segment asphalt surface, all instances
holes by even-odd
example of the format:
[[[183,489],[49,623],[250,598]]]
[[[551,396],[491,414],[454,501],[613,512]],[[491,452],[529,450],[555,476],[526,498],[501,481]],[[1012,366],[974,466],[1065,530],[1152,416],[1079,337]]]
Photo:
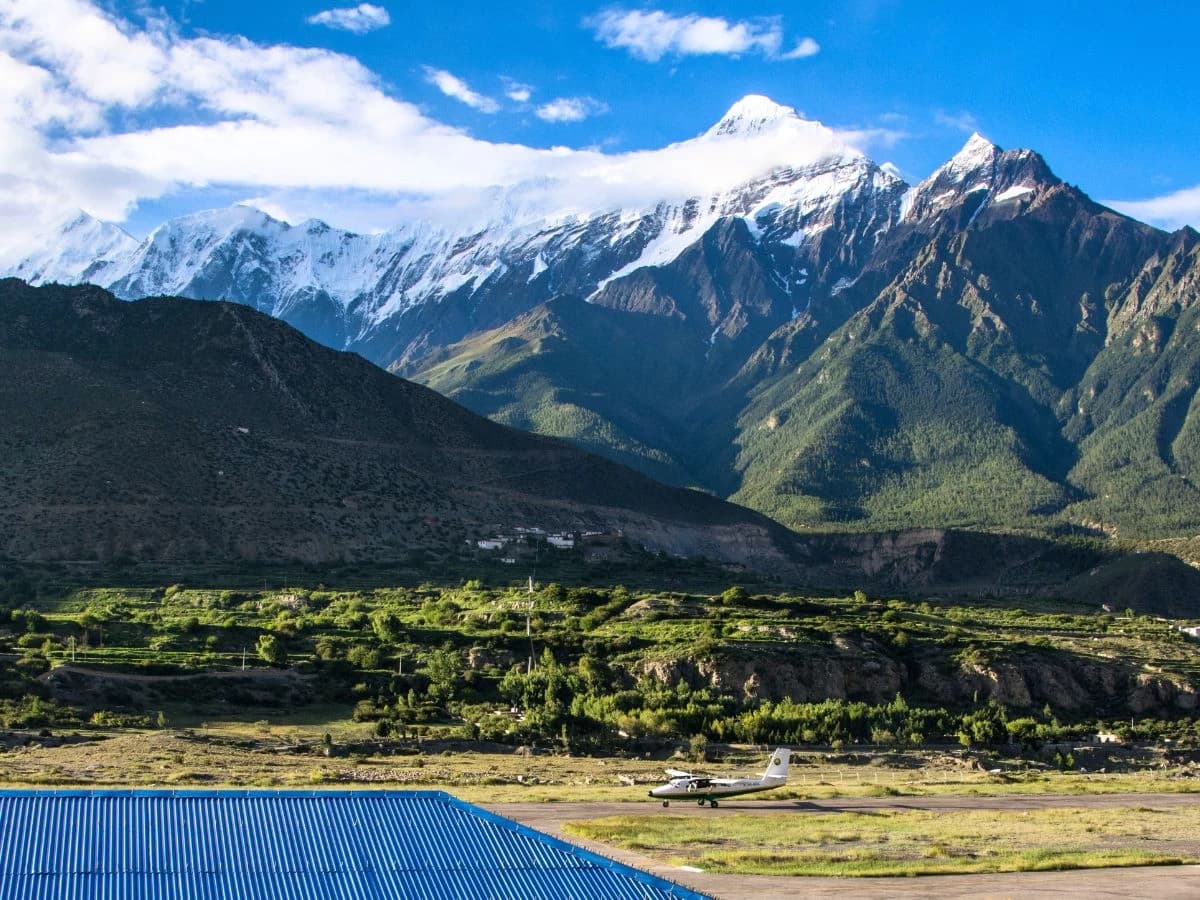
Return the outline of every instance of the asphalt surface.
[[[722,900],[763,900],[831,897],[852,900],[886,900],[890,898],[979,898],[985,900],[1087,897],[1091,900],[1110,898],[1153,898],[1157,900],[1195,900],[1200,897],[1200,866],[1169,866],[1079,870],[1058,872],[931,876],[911,878],[846,878],[727,875],[690,871],[659,863],[640,854],[565,834],[561,827],[568,821],[619,815],[678,815],[719,816],[736,814],[771,815],[821,814],[870,810],[1029,810],[1062,807],[1085,808],[1173,808],[1200,804],[1200,794],[1158,793],[1130,793],[1098,795],[974,796],[893,797],[790,801],[731,801],[715,810],[681,800],[665,811],[659,801],[582,803],[522,803],[492,804],[487,808],[531,827]]]

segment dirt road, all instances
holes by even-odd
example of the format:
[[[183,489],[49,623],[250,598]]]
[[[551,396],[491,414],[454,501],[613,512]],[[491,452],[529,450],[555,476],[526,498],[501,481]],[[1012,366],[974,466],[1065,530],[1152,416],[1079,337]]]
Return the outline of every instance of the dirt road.
[[[552,835],[723,900],[782,900],[830,897],[852,900],[886,900],[890,898],[977,898],[985,900],[1086,897],[1090,900],[1109,898],[1153,898],[1157,900],[1191,900],[1200,896],[1200,865],[1083,870],[1060,872],[856,879],[722,875],[689,871],[656,862],[638,853],[568,836],[562,832],[563,822],[615,815],[652,815],[666,812],[658,802],[490,804],[490,810]],[[736,814],[795,815],[873,810],[1029,810],[1059,807],[1092,808],[1136,807],[1167,808],[1200,804],[1200,794],[1138,793],[1134,794],[1008,796],[989,797],[955,796],[864,798],[794,801],[733,801],[714,810],[687,803],[673,804],[668,811],[674,815],[720,816]]]

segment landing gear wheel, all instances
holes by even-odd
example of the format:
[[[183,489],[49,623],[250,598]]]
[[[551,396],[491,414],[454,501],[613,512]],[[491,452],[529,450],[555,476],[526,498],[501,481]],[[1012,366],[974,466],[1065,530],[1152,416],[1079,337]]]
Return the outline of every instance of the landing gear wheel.
[[[710,805],[711,808],[714,809],[718,808],[718,804],[717,800],[713,799],[709,801]]]
[[[664,800],[661,805],[665,808],[669,807],[669,800]]]
[[[706,804],[704,803],[706,802],[704,798],[700,798],[697,802],[698,806],[702,807]]]

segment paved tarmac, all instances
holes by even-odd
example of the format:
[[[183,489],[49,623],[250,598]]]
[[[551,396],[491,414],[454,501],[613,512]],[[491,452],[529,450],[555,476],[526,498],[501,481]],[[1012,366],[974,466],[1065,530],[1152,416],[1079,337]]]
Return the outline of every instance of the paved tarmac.
[[[656,862],[638,853],[566,835],[561,826],[568,821],[616,815],[650,815],[668,812],[674,815],[721,816],[735,814],[774,815],[828,813],[867,810],[1027,810],[1059,807],[1090,808],[1170,808],[1200,804],[1200,794],[1131,793],[1125,794],[1003,796],[953,796],[862,798],[792,801],[731,801],[715,810],[680,801],[665,811],[658,802],[514,803],[488,805],[492,811],[621,862],[631,865],[721,900],[788,900],[795,898],[842,898],[846,900],[888,900],[892,898],[977,898],[981,900],[1041,900],[1045,898],[1144,898],[1156,900],[1194,900],[1200,897],[1200,866],[1168,866],[1080,870],[1057,872],[932,876],[909,878],[847,878],[728,875],[693,872]]]

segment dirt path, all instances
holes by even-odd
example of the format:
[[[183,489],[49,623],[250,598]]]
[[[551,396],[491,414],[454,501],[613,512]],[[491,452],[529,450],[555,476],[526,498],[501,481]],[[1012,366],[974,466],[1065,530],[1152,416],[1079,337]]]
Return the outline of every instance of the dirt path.
[[[488,809],[531,827],[723,900],[762,900],[831,897],[873,900],[892,898],[1019,898],[1025,900],[1072,897],[1105,898],[1154,898],[1158,900],[1192,900],[1200,896],[1200,865],[1082,870],[1061,872],[931,876],[918,878],[844,878],[722,875],[688,871],[653,860],[635,852],[565,835],[561,826],[568,821],[618,815],[651,815],[665,812],[660,804],[647,802],[491,804]],[[1052,795],[987,797],[945,796],[898,798],[842,798],[829,800],[732,802],[714,810],[686,803],[673,804],[668,812],[675,815],[719,816],[736,814],[771,815],[796,815],[874,810],[1028,810],[1060,807],[1093,808],[1148,807],[1161,809],[1200,804],[1200,794],[1137,793],[1101,795]]]
[[[246,679],[265,682],[305,680],[314,677],[302,675],[291,670],[256,667],[243,670],[221,670],[182,674],[160,675],[125,672],[105,669],[97,669],[77,665],[65,664],[56,667],[38,677],[42,682],[71,675],[116,682],[147,684],[215,679]]]

